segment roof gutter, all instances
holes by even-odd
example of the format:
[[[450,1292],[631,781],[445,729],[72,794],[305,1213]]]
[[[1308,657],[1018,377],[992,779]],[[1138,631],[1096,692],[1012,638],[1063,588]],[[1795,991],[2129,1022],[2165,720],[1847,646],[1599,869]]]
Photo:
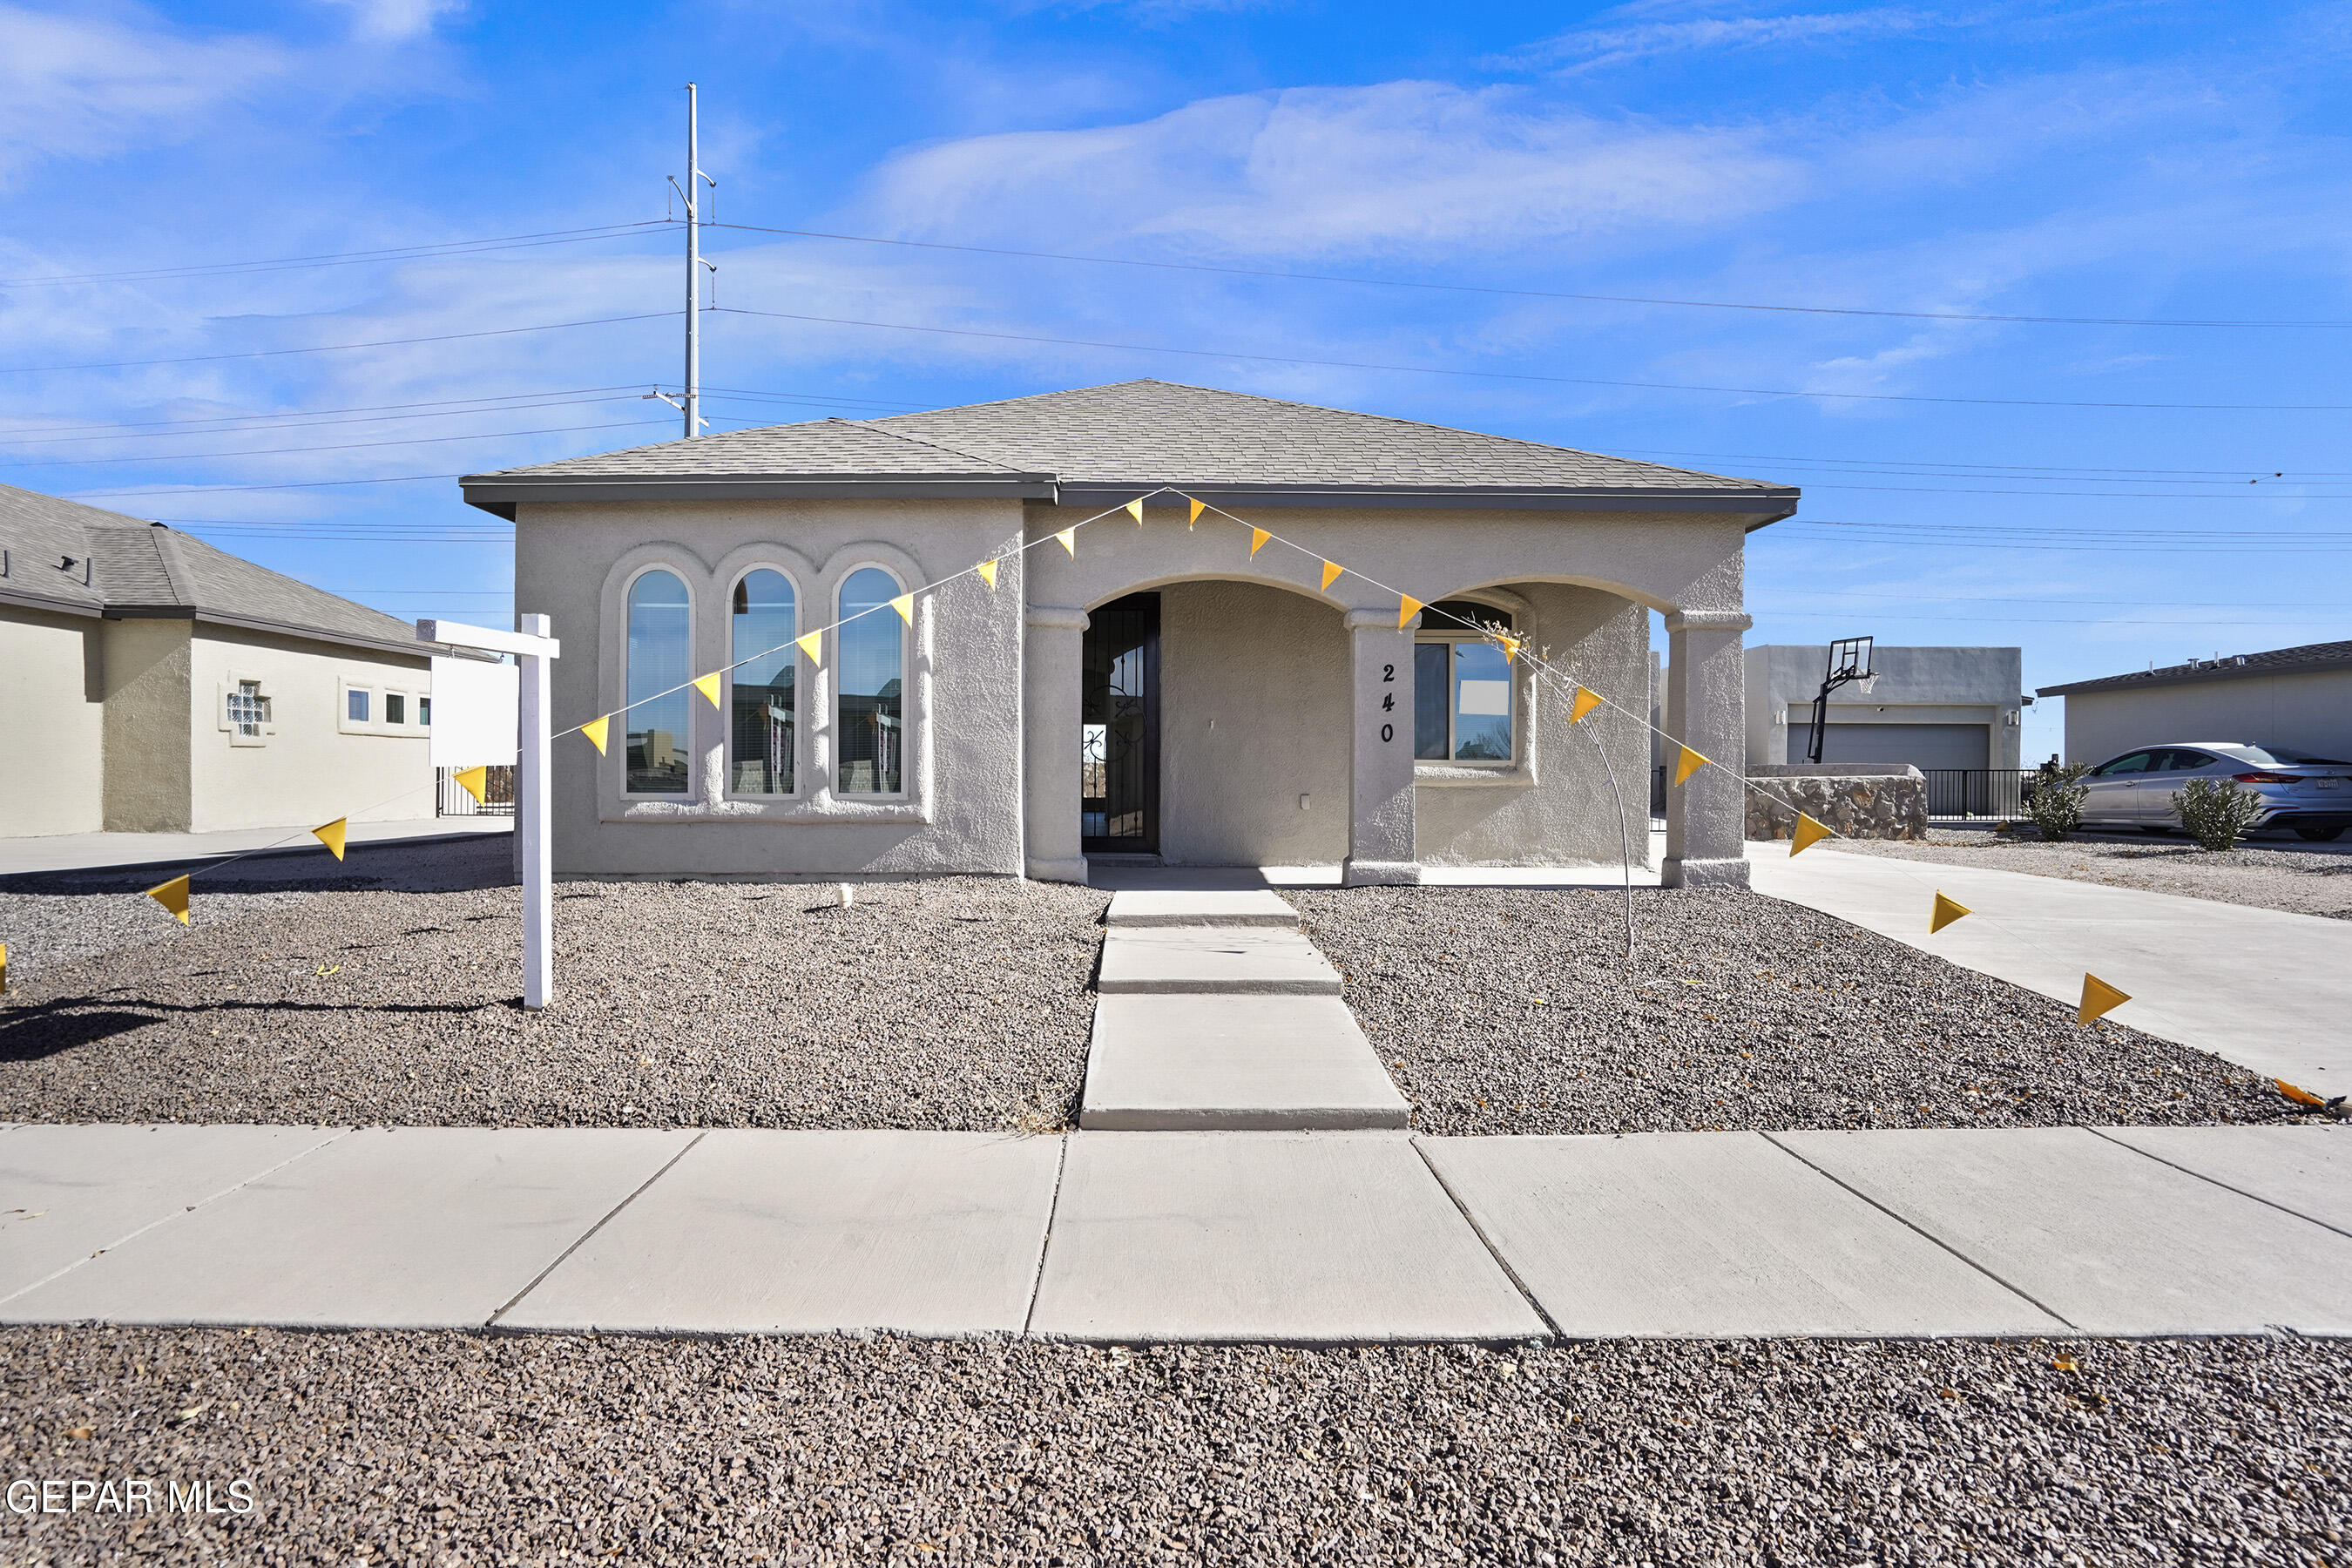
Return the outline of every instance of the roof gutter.
[[[1058,489],[1052,474],[978,473],[933,477],[915,474],[779,476],[747,473],[698,476],[584,476],[574,479],[520,479],[489,475],[461,478],[462,497],[467,504],[512,521],[517,505],[560,502],[856,500],[1055,500]]]
[[[2352,658],[2341,657],[2285,664],[2227,666],[2210,668],[2177,669],[2106,678],[2036,689],[2036,697],[2093,695],[2157,689],[2225,680],[2288,676],[2352,669]]]
[[[483,658],[488,657],[442,644],[373,637],[257,617],[226,614],[200,606],[118,605],[106,607],[105,619],[181,619],[364,650],[395,654],[410,658],[435,657]]]

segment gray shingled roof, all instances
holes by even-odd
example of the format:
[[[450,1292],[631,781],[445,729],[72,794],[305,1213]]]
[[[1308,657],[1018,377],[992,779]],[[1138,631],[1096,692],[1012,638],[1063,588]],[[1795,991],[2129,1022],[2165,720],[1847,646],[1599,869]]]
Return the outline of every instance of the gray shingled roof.
[[[1426,424],[1150,379],[864,421],[831,419],[735,432],[468,477],[463,481],[469,502],[509,512],[519,499],[608,499],[635,493],[736,495],[820,485],[829,493],[988,493],[1071,500],[1069,492],[1174,488],[1216,494],[1288,493],[1300,499],[1494,497],[1525,503],[1613,498],[1726,500],[1783,513],[1794,505],[1795,489]]]
[[[2209,681],[2352,668],[2352,641],[2336,641],[2189,663],[2036,689],[2037,696],[2048,697],[2197,683]]]
[[[0,600],[114,617],[178,616],[415,655],[452,651],[415,640],[412,625],[228,553],[186,533],[67,500],[0,484],[0,546],[8,552],[8,575],[0,578]],[[70,570],[57,565],[64,558],[76,563]]]

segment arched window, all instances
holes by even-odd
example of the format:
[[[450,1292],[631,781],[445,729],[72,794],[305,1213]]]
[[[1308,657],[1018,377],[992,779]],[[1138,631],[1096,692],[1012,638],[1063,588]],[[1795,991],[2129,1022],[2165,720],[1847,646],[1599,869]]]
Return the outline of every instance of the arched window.
[[[782,795],[793,793],[795,727],[796,606],[792,582],[777,571],[762,568],[750,572],[735,584],[731,605],[730,659],[737,662],[731,677],[730,752],[730,769],[734,792]]]
[[[844,624],[835,634],[838,689],[836,703],[836,791],[843,795],[897,795],[903,790],[904,703],[903,700],[904,625],[888,602],[901,591],[896,579],[883,569],[869,567],[852,573],[840,591],[839,615]]]
[[[1513,761],[1513,673],[1502,649],[1486,637],[1483,628],[1511,632],[1514,623],[1508,611],[1466,600],[1446,600],[1426,606],[1415,647],[1415,756],[1417,760],[1503,764]]]
[[[625,688],[629,708],[625,716],[626,791],[631,794],[676,795],[688,793],[692,712],[688,689],[671,690],[690,679],[691,612],[686,585],[674,573],[657,569],[641,574],[629,589]]]

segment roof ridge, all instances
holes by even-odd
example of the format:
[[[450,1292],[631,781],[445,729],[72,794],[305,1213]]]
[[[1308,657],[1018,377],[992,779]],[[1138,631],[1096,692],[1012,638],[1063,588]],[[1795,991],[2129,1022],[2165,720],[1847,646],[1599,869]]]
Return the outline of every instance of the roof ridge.
[[[983,463],[1006,473],[1020,473],[1028,471],[1005,463],[1001,459],[949,447],[943,444],[907,435],[899,431],[879,429],[872,420],[845,420],[831,416],[824,423],[841,424],[874,431],[893,439],[906,442],[972,461]]]
[[[177,559],[177,536],[174,531],[150,523],[143,535],[154,551],[174,603],[193,605],[194,602],[184,580],[187,575],[184,563]],[[165,549],[167,542],[173,543],[173,548]]]
[[[899,414],[879,416],[877,421],[901,418],[919,418],[934,415],[1001,407],[1046,399],[1068,396],[1074,393],[1103,391],[1115,387],[1150,384],[1171,385],[1185,384],[1160,381],[1156,378],[1144,377],[1086,387],[1067,388],[961,405],[944,405],[933,408],[907,410]],[[1193,390],[1215,390],[1197,388]]]

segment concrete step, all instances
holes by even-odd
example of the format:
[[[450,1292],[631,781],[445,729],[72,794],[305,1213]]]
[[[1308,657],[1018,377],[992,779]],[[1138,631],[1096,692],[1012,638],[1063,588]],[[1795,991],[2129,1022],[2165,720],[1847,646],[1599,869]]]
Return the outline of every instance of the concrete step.
[[[1339,995],[1342,978],[1302,932],[1263,927],[1215,928],[1199,926],[1110,928],[1106,934],[1096,986],[1100,995],[1132,994]]]
[[[1297,912],[1272,890],[1137,889],[1117,891],[1105,916],[1109,927],[1297,927]]]
[[[1404,1128],[1409,1122],[1409,1105],[1391,1082],[1348,1007],[1336,997],[1311,995],[1107,995],[1097,999],[1079,1124],[1088,1131],[1293,1131]]]

